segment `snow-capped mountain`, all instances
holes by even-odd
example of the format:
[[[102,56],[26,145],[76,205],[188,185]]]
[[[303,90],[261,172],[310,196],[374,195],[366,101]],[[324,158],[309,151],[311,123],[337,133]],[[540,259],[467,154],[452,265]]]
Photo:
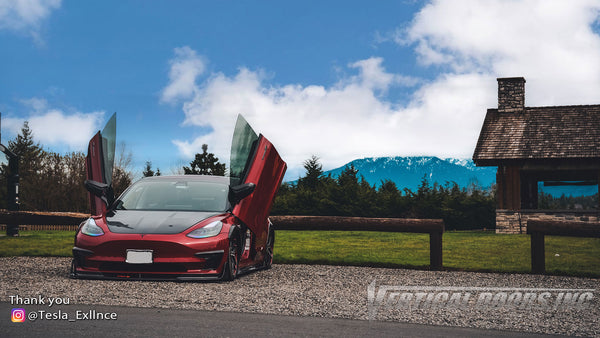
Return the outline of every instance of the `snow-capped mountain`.
[[[423,156],[421,157],[383,157],[358,159],[350,162],[343,166],[325,172],[324,176],[331,173],[332,177],[337,177],[346,166],[353,165],[358,171],[358,176],[362,175],[369,184],[379,186],[383,180],[388,179],[394,182],[400,190],[406,188],[416,191],[424,176],[432,186],[434,182],[443,185],[447,182],[455,182],[461,187],[465,187],[474,182],[482,188],[489,188],[495,183],[496,173],[496,167],[476,167],[472,160],[451,158],[441,159],[437,157]]]

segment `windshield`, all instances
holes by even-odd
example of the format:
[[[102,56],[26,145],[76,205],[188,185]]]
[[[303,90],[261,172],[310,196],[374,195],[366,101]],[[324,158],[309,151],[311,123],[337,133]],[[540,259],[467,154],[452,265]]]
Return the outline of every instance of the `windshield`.
[[[180,211],[198,211],[219,212],[227,210],[228,192],[229,192],[228,185],[220,183],[197,181],[187,181],[184,179],[175,179],[173,180],[143,180],[136,183],[122,195],[117,204],[115,209],[120,210],[157,210]]]

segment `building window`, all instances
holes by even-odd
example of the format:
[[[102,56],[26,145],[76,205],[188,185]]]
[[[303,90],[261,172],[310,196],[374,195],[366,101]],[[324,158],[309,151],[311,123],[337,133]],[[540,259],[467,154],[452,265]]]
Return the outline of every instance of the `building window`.
[[[591,210],[598,209],[598,181],[540,181],[538,184],[538,209],[561,210]]]

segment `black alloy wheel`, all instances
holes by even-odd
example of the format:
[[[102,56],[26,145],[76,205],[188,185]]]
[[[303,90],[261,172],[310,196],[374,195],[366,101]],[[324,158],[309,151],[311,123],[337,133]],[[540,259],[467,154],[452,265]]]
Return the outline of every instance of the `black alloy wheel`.
[[[272,266],[273,260],[274,246],[275,234],[273,229],[270,229],[269,232],[267,241],[265,249],[265,254],[263,266],[264,266],[264,269],[270,269]]]
[[[226,265],[224,271],[223,280],[230,281],[234,280],[238,274],[239,264],[239,257],[238,242],[234,239],[230,239],[229,246],[228,255]]]

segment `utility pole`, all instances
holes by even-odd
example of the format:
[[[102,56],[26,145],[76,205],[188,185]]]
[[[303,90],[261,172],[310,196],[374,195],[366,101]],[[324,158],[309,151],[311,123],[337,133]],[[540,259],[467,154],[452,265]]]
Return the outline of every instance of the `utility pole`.
[[[0,143],[0,149],[6,156],[8,160],[9,171],[7,174],[7,209],[10,211],[19,211],[19,156]],[[19,224],[6,224],[6,232],[7,236],[19,236]],[[0,141],[1,143],[1,128],[0,130]],[[1,120],[1,112],[0,114],[0,122]]]

